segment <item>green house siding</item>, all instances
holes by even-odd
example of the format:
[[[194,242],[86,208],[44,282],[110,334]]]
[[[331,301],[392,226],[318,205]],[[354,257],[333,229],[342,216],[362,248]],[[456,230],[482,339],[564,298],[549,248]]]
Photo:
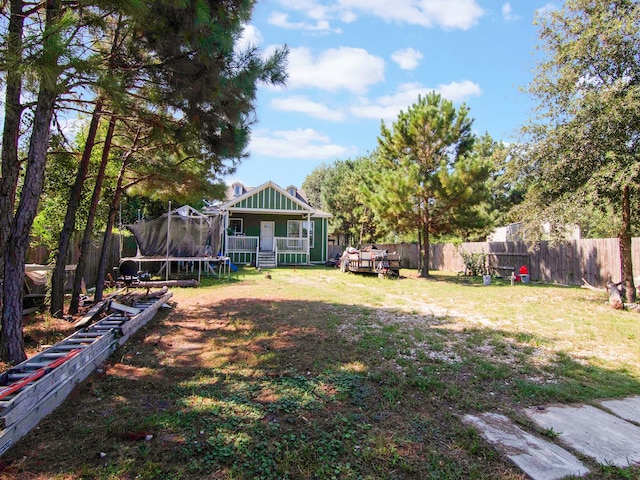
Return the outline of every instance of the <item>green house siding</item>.
[[[269,186],[268,188],[261,190],[250,196],[238,202],[233,205],[234,208],[245,209],[278,210],[304,211],[304,208],[290,197],[284,195],[280,192]]]
[[[261,231],[261,222],[273,222],[274,227],[273,234],[277,239],[287,238],[289,233],[305,232],[301,224],[296,230],[288,221],[305,222],[310,219],[313,223],[313,236],[308,254],[299,251],[302,242],[274,242],[274,247],[278,249],[277,263],[297,265],[311,263],[321,263],[327,260],[327,254],[328,218],[310,218],[309,214],[315,211],[301,199],[290,195],[272,182],[268,182],[262,186],[248,192],[224,205],[222,210],[227,212],[230,227],[228,234],[239,234],[249,237],[246,241],[237,238],[228,242],[233,246],[228,250],[233,262],[244,264],[256,262],[255,252],[247,251],[251,248],[255,249],[256,239],[260,237]]]
[[[288,254],[278,254],[278,264],[285,265],[295,265],[306,264],[306,255],[300,254],[292,254],[286,253]]]
[[[289,215],[276,215],[244,213],[234,213],[232,218],[241,218],[243,225],[243,234],[247,236],[254,236],[259,237],[260,233],[260,225],[261,221],[271,221],[275,222],[275,228],[274,233],[275,237],[287,237],[287,223],[289,220],[306,221],[306,215],[299,214]],[[314,224],[313,237],[313,246],[310,250],[310,257],[309,261],[312,263],[322,263],[326,261],[327,257],[327,243],[328,221],[326,218],[311,218]],[[298,254],[280,254],[278,257],[278,264],[306,264],[307,260],[306,255]],[[240,254],[236,253],[231,256],[233,263],[246,264],[255,262],[255,253],[246,253]]]
[[[233,252],[229,254],[229,259],[230,257],[232,263],[239,265],[249,265],[255,263],[255,257],[256,257],[255,253],[241,252]]]
[[[314,223],[314,241],[313,243],[314,247],[310,249],[310,261],[313,263],[325,262],[327,258],[327,232],[328,224],[327,219],[321,218],[311,219]]]

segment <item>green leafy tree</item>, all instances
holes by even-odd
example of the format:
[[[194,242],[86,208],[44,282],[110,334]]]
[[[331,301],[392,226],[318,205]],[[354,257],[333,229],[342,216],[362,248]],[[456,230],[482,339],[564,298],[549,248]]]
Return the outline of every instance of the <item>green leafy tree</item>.
[[[322,187],[322,203],[333,216],[331,220],[331,232],[347,244],[356,245],[362,245],[376,241],[378,233],[371,208],[366,199],[366,193],[371,177],[370,173],[373,169],[373,160],[369,157],[358,157],[358,158],[335,162],[327,175]]]
[[[282,82],[286,76],[283,69],[284,50],[264,60],[254,48],[240,53],[235,47],[244,23],[250,18],[253,2],[235,1],[220,9],[214,1],[173,2],[157,1],[148,4],[148,10],[137,11],[125,21],[120,18],[113,25],[104,58],[118,57],[116,71],[120,72],[122,89],[116,96],[127,108],[120,113],[139,125],[149,125],[144,131],[145,138],[138,138],[145,147],[145,156],[138,155],[130,159],[123,187],[133,189],[137,193],[159,199],[179,199],[192,202],[200,198],[221,195],[219,175],[233,170],[237,161],[244,156],[257,84],[261,81]],[[84,160],[80,165],[70,200],[64,227],[62,232],[55,273],[62,270],[82,186],[86,177],[87,164]],[[59,312],[62,306],[62,277],[58,274],[58,282],[52,282],[51,313]],[[100,113],[103,93],[100,91],[89,132],[96,132],[95,124]],[[90,155],[93,135],[88,135],[83,160]],[[73,295],[71,307],[76,310],[76,299]],[[106,91],[113,96],[113,87]],[[129,74],[134,69],[139,75]]]
[[[306,196],[312,206],[321,210],[328,211],[328,210],[322,201],[322,188],[326,181],[327,176],[329,175],[333,167],[324,163],[313,169],[311,173],[305,178],[301,187],[304,189]]]
[[[451,101],[442,98],[439,94],[433,93],[421,98],[406,111],[402,111],[390,129],[382,124],[378,151],[380,164],[369,199],[377,217],[390,228],[400,232],[417,231],[421,242],[421,276],[428,276],[430,236],[444,234],[455,223],[470,218],[462,212],[477,201],[474,185],[483,185],[479,174],[486,170],[482,163],[468,155],[474,146],[474,137],[471,131],[472,120],[468,115],[468,108],[463,104],[457,111]],[[456,219],[446,218],[458,206]]]
[[[529,187],[525,206],[540,220],[558,224],[577,221],[586,211],[612,212],[611,223],[616,225],[622,264],[621,274],[629,303],[635,298],[631,258],[631,237],[638,224],[640,177],[639,132],[640,114],[640,4],[634,0],[567,0],[561,10],[553,11],[539,18],[541,47],[546,57],[539,63],[529,91],[538,101],[538,114],[523,131],[530,137],[519,165],[520,173],[528,177]]]
[[[489,191],[489,204],[487,212],[489,216],[488,229],[518,221],[518,217],[514,212],[514,208],[522,203],[526,189],[524,183],[518,176],[514,169],[514,155],[518,149],[508,146],[504,142],[495,140],[487,133],[486,133],[476,139],[473,152],[477,156],[486,160],[489,164],[491,172],[486,186]],[[490,234],[489,230],[483,230],[480,235]],[[480,240],[479,236],[470,240]]]

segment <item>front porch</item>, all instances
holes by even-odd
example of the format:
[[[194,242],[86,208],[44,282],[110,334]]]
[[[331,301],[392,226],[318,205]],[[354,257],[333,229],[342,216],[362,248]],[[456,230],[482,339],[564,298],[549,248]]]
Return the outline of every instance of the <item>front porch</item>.
[[[329,214],[312,208],[294,187],[286,191],[271,182],[267,182],[260,187],[234,192],[237,196],[220,206],[219,210],[223,219],[224,242],[223,253],[236,264],[255,265],[262,268],[273,268],[280,265],[309,265],[313,263],[324,263],[326,259]]]
[[[263,268],[272,268],[281,265],[307,265],[311,263],[308,238],[282,237],[273,237],[272,248],[261,249],[260,236],[231,235],[226,237],[226,249],[227,255],[234,264],[242,264],[253,265]],[[273,256],[265,255],[266,252],[271,252]]]

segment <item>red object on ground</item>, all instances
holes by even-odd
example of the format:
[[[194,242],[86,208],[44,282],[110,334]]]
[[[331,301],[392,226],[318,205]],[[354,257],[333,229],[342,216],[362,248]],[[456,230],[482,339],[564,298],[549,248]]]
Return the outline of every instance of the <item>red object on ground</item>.
[[[528,269],[526,265],[524,265],[520,267],[519,272],[520,275],[525,275],[529,274],[529,273]]]

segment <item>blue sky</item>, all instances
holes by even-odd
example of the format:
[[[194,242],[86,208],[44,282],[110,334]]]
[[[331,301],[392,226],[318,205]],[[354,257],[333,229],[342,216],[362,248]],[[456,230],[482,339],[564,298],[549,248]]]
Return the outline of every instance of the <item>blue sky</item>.
[[[244,40],[268,53],[276,46],[286,44],[290,49],[287,86],[283,88],[260,87],[256,106],[257,122],[253,127],[248,153],[234,175],[224,178],[228,184],[238,180],[247,186],[256,186],[271,180],[283,187],[301,184],[317,165],[365,155],[375,149],[382,121],[393,123],[400,111],[415,103],[419,95],[435,90],[458,105],[464,102],[469,106],[476,134],[488,133],[496,140],[515,141],[519,127],[529,118],[533,104],[530,97],[520,90],[531,81],[536,62],[537,28],[533,23],[535,15],[561,6],[561,1],[513,0],[509,2],[490,0],[258,0],[251,23],[245,29]]]

